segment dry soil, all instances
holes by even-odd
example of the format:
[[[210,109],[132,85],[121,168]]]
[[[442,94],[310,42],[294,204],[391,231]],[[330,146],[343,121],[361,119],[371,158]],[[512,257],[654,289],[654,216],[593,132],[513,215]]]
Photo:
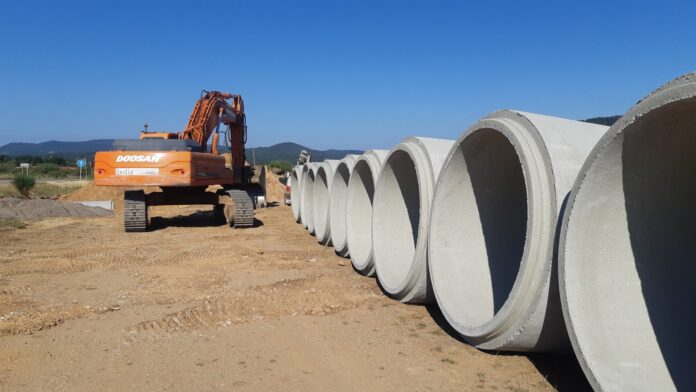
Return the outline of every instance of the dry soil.
[[[385,297],[373,279],[360,276],[352,270],[350,262],[335,255],[293,221],[290,209],[279,202],[278,206],[258,211],[258,227],[236,230],[213,220],[210,211],[192,206],[152,208],[154,230],[146,233],[123,233],[120,216],[55,218],[30,222],[28,229],[0,231],[0,390],[36,391],[151,390],[188,391],[228,390],[243,391],[275,390],[292,391],[429,391],[537,391],[587,388],[573,356],[547,356],[499,355],[482,352],[458,340],[447,327],[435,307],[407,306]]]

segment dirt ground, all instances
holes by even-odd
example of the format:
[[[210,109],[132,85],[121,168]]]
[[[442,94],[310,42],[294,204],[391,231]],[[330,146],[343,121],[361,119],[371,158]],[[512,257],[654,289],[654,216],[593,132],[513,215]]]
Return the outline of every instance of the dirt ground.
[[[406,306],[384,296],[372,278],[362,277],[353,271],[349,260],[336,256],[331,248],[322,246],[299,225],[294,223],[290,209],[281,204],[257,212],[258,227],[235,230],[212,220],[211,212],[192,206],[156,207],[152,209],[154,231],[124,234],[119,215],[104,217],[54,218],[30,222],[27,229],[0,231],[0,390],[34,391],[149,390],[186,391],[232,390],[335,391],[407,390],[412,391],[515,391],[582,390],[588,387],[572,355],[536,356],[484,353],[458,340],[446,325],[435,307]]]

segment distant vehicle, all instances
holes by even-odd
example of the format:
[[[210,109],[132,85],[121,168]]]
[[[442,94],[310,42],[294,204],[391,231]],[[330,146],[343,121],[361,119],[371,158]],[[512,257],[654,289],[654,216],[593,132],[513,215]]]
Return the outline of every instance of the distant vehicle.
[[[292,177],[288,176],[287,181],[285,185],[284,202],[287,205],[291,205],[291,193],[292,181]]]
[[[297,165],[302,165],[311,161],[311,156],[309,152],[305,150],[301,150],[301,151],[298,158]]]

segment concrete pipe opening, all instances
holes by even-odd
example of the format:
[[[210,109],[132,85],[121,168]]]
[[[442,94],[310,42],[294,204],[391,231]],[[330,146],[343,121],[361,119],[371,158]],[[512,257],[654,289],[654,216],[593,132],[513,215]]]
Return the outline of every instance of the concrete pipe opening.
[[[332,183],[330,200],[329,205],[329,220],[330,226],[331,242],[337,254],[343,257],[347,257],[349,253],[347,244],[346,223],[348,182],[356,161],[359,157],[358,155],[348,155],[338,163]]]
[[[329,245],[331,237],[330,235],[329,208],[330,196],[334,175],[339,162],[338,160],[326,160],[317,167],[313,187],[313,200],[312,207],[314,210],[312,215],[313,219],[314,232],[318,242],[325,245]]]
[[[388,150],[369,150],[359,157],[354,167],[348,183],[346,205],[346,237],[347,246],[353,267],[362,274],[368,276],[373,276],[375,272],[373,258],[372,229],[372,217],[375,182],[379,175],[385,158],[388,153]]]
[[[490,129],[483,129],[473,134],[460,145],[442,174],[443,178],[438,190],[443,195],[437,199],[439,215],[434,216],[432,245],[438,249],[448,243],[446,250],[434,254],[438,264],[455,264],[462,260],[469,260],[458,268],[448,268],[443,277],[438,268],[438,300],[441,305],[451,311],[450,316],[457,320],[465,320],[467,327],[471,328],[483,324],[494,317],[508,298],[521,264],[528,222],[527,217],[527,192],[522,165],[513,145],[501,132]]]
[[[307,163],[301,167],[300,188],[299,186],[300,196],[300,221],[305,229],[307,226],[307,219],[306,217],[307,211],[305,193],[306,193],[308,177],[309,169],[315,163]]]
[[[426,249],[430,208],[435,183],[445,157],[454,141],[423,138],[408,138],[393,149],[387,157],[375,187],[373,218],[372,225],[375,269],[379,280],[384,290],[393,297],[404,302],[421,303],[431,302],[432,294],[427,273],[427,256]]]
[[[303,166],[295,166],[291,173],[291,208],[294,218],[297,222],[301,222],[301,182],[303,170]]]
[[[313,193],[316,170],[318,167],[318,163],[310,163],[305,165],[301,189],[301,214],[303,226],[309,230],[310,234],[314,234],[313,211]]]
[[[560,309],[556,279],[551,279],[555,263],[553,250],[562,203],[584,159],[607,127],[545,116],[506,110],[494,113],[482,119],[463,134],[449,153],[438,182],[432,206],[428,249],[430,274],[436,299],[446,319],[468,342],[482,349],[516,351],[568,351],[569,346]]]
[[[696,302],[694,292],[696,275],[696,203],[696,74],[689,74],[669,83],[642,100],[618,121],[598,144],[586,162],[569,198],[561,240],[559,273],[563,308],[574,349],[589,380],[596,390],[696,390],[693,355],[696,345],[693,335],[696,330]]]

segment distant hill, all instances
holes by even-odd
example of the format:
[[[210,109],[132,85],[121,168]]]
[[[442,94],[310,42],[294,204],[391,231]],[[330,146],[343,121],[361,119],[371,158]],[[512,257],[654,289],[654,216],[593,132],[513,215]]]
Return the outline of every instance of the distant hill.
[[[326,159],[341,159],[349,154],[362,154],[363,151],[357,150],[337,150],[333,149],[327,150],[316,150],[294,143],[286,142],[267,147],[257,147],[252,149],[248,148],[246,151],[247,159],[251,162],[255,157],[256,163],[268,163],[274,160],[281,160],[293,163],[297,161],[299,154],[301,150],[307,150],[311,155],[312,161],[322,161]]]
[[[41,156],[58,155],[69,158],[87,155],[93,155],[95,151],[109,150],[113,139],[99,139],[79,142],[50,141],[39,143],[10,143],[0,147],[0,154],[12,156],[27,155]]]
[[[50,141],[39,143],[10,143],[0,147],[0,154],[11,156],[29,155],[40,156],[58,155],[67,158],[73,158],[85,156],[91,156],[98,151],[109,151],[113,139],[99,139],[90,141],[76,142]],[[360,150],[316,150],[294,143],[286,142],[267,147],[246,148],[247,158],[250,162],[255,158],[257,164],[264,164],[276,160],[282,160],[295,163],[301,150],[307,150],[311,155],[313,161],[320,161],[326,159],[340,159],[349,154],[362,154]]]
[[[600,117],[596,117],[583,120],[582,121],[590,123],[609,126],[613,125],[621,116],[619,115],[615,115],[617,116]]]

